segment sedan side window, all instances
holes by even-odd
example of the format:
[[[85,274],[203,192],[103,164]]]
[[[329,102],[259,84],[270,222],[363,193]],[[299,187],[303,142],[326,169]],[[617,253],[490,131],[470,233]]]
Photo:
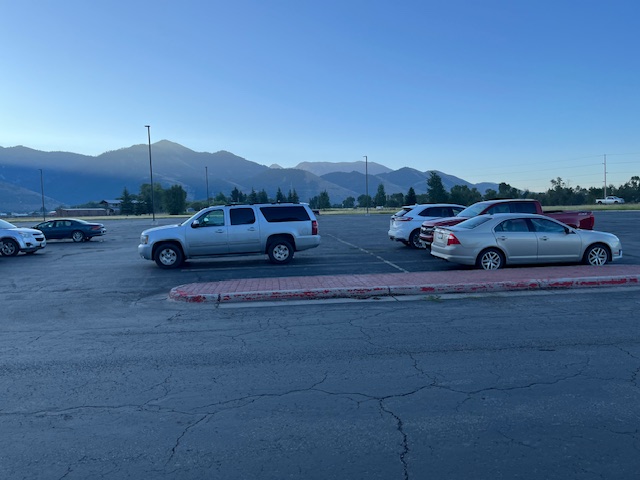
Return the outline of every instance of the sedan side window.
[[[566,233],[565,227],[555,222],[546,219],[532,218],[531,221],[533,225],[536,232],[557,233]]]
[[[529,232],[529,228],[525,219],[511,219],[503,222],[496,227],[494,231],[511,232]]]
[[[214,226],[225,226],[224,217],[224,210],[214,210],[207,213],[200,218],[199,222],[201,227]]]

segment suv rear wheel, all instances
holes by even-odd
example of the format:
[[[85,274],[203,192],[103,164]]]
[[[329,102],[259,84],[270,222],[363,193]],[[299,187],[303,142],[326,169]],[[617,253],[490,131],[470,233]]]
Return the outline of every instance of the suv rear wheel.
[[[284,239],[279,238],[272,241],[268,246],[267,251],[270,261],[275,264],[285,264],[290,262],[294,254],[294,250],[290,242]]]

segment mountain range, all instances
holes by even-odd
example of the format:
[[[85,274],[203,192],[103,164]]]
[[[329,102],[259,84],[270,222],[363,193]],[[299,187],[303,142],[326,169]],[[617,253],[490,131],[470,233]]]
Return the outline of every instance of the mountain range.
[[[265,166],[225,151],[211,153],[194,151],[174,142],[163,140],[151,145],[151,159],[154,183],[159,183],[165,188],[178,184],[186,190],[188,200],[204,200],[221,192],[228,196],[235,187],[246,194],[264,189],[270,197],[275,197],[278,187],[285,195],[294,188],[302,202],[307,200],[326,190],[332,203],[339,203],[350,196],[357,198],[365,192],[368,177],[368,194],[375,197],[379,184],[383,185],[387,194],[406,193],[412,186],[417,194],[426,193],[430,170],[422,171],[406,167],[394,170],[374,162],[303,162],[292,168],[283,168],[277,165]],[[149,145],[141,144],[92,156],[66,152],[44,152],[21,146],[0,148],[0,212],[26,212],[39,211],[42,206],[42,191],[45,196],[45,209],[52,210],[62,205],[69,206],[120,197],[125,187],[132,193],[139,193],[140,185],[150,182]],[[447,191],[455,185],[466,185],[483,193],[488,189],[498,190],[498,184],[489,182],[473,184],[454,176],[437,171]]]

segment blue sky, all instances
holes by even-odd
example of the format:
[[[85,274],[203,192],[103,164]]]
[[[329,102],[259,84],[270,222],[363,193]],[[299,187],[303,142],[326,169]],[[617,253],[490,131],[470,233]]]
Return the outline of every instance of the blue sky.
[[[394,169],[407,166],[423,171],[436,169],[472,182],[503,181],[523,190],[546,191],[552,178],[560,177],[571,186],[602,187],[606,153],[608,183],[618,186],[640,172],[640,1],[487,0],[315,0],[152,1],[0,0],[0,147],[23,145],[44,151],[68,151],[91,155],[147,142],[146,124],[151,125],[151,141],[169,139],[197,151],[227,150],[259,164],[292,167],[303,161],[347,162],[368,159]]]

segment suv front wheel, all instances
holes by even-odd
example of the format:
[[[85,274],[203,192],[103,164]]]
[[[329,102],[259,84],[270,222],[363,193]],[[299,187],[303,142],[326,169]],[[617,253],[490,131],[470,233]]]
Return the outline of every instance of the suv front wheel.
[[[275,264],[285,264],[290,262],[294,254],[294,250],[290,242],[284,239],[275,239],[268,245],[267,251],[270,261]]]
[[[165,243],[158,246],[154,255],[154,259],[159,268],[170,269],[179,267],[184,262],[184,257],[181,249],[174,244],[169,243]]]

